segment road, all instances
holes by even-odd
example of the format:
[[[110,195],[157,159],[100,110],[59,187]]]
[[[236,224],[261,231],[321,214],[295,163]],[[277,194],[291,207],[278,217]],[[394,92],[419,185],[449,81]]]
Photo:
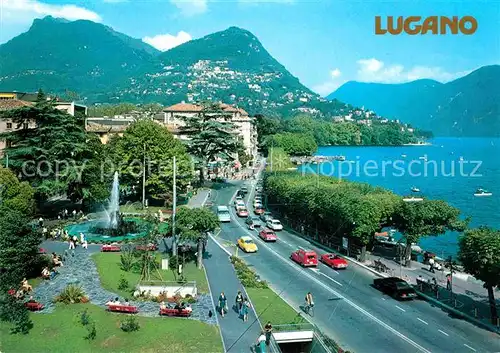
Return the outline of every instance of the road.
[[[223,244],[235,244],[238,237],[250,234],[260,249],[256,254],[240,254],[249,265],[278,292],[280,296],[295,308],[303,306],[305,294],[309,291],[313,293],[315,301],[315,314],[311,320],[323,331],[338,342],[343,348],[357,353],[368,352],[407,352],[442,353],[500,352],[500,340],[498,335],[479,328],[463,320],[452,318],[446,313],[424,301],[419,300],[400,302],[382,294],[371,286],[376,275],[353,263],[345,271],[336,271],[322,264],[316,269],[304,269],[290,260],[290,253],[300,247],[314,249],[318,254],[325,253],[303,239],[284,231],[277,232],[279,240],[275,243],[265,243],[257,236],[257,232],[248,230],[242,218],[238,218],[233,207],[230,207],[232,214],[232,221],[221,225],[221,230],[216,239]],[[238,183],[234,182],[233,186],[216,191],[216,205],[232,205],[232,199],[238,188]],[[253,187],[245,200],[250,203],[253,198]]]

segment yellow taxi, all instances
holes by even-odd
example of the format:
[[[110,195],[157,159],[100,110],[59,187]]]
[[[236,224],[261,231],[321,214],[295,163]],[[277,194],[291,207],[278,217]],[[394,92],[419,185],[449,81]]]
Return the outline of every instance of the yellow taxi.
[[[239,248],[240,248],[245,252],[249,253],[253,253],[257,252],[258,249],[256,244],[253,241],[251,237],[247,236],[242,236],[244,237],[239,238],[237,242]]]

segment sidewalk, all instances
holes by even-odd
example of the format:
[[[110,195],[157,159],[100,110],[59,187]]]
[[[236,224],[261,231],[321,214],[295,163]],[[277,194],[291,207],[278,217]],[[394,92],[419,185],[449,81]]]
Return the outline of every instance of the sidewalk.
[[[211,296],[216,307],[217,307],[220,293],[224,292],[227,299],[227,304],[229,311],[223,319],[219,312],[213,314],[217,316],[218,322],[221,332],[225,352],[237,353],[252,352],[258,336],[261,330],[261,325],[252,309],[249,310],[248,321],[244,322],[239,316],[238,312],[234,310],[233,306],[237,292],[241,290],[244,296],[248,297],[229,260],[229,255],[218,246],[214,241],[209,238],[207,246],[207,252],[204,256],[204,265],[208,279]],[[189,200],[188,207],[202,207],[209,199],[209,189],[200,190]]]
[[[481,282],[468,275],[458,272],[453,274],[452,287],[452,291],[446,290],[446,276],[450,271],[447,269],[433,273],[428,270],[430,266],[413,260],[410,269],[400,265],[398,262],[375,256],[371,254],[367,254],[365,265],[374,268],[374,260],[380,261],[389,268],[384,274],[403,278],[409,283],[416,286],[418,277],[421,276],[424,281],[431,281],[434,277],[438,284],[438,288],[437,292],[429,286],[418,286],[416,289],[426,296],[426,299],[437,304],[441,304],[461,312],[464,314],[487,324],[491,324],[490,316],[491,317],[487,292]],[[497,289],[495,292],[496,296],[497,310],[500,310],[500,294]],[[500,323],[498,323],[497,328],[500,332]]]

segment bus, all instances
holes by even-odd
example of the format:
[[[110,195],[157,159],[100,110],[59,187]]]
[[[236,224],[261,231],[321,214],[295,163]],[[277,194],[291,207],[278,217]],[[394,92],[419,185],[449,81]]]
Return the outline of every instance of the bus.
[[[226,206],[218,206],[217,209],[217,215],[220,222],[229,222],[231,221],[230,216],[229,208]]]

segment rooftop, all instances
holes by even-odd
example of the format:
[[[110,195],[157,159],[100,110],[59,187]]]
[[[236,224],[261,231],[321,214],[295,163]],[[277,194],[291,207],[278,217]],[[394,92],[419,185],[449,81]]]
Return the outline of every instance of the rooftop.
[[[16,99],[1,99],[0,102],[0,111],[5,111],[7,110],[33,106],[33,104],[32,103]]]
[[[197,104],[187,103],[181,102],[165,108],[164,111],[169,112],[200,112],[203,110],[203,106],[201,104]],[[242,115],[248,116],[248,113],[244,109],[223,103],[218,104],[222,110],[226,112],[238,112]]]

